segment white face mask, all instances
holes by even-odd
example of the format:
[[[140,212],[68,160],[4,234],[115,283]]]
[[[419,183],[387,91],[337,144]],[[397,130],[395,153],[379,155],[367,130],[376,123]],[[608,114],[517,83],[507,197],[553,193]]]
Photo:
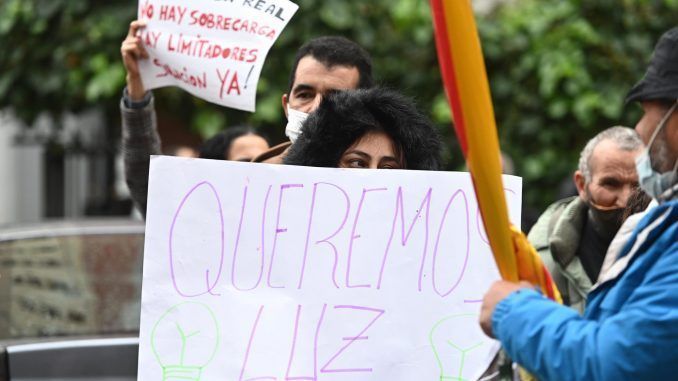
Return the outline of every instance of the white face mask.
[[[663,129],[678,104],[678,100],[670,109],[660,122],[658,126],[653,134],[647,147],[636,160],[636,168],[638,175],[640,187],[644,192],[653,198],[656,199],[664,192],[670,188],[676,182],[676,170],[678,166],[678,160],[674,163],[674,167],[672,171],[663,173],[659,173],[652,168],[650,155],[649,153],[651,148],[661,129]]]
[[[292,109],[288,104],[287,109],[287,118],[288,120],[285,131],[285,135],[289,138],[292,143],[294,143],[301,133],[301,129],[302,125],[307,118],[309,114],[296,110]]]

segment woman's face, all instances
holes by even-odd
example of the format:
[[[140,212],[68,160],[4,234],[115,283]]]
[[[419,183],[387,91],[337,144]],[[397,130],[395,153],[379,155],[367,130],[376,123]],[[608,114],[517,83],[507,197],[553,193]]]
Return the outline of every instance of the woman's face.
[[[393,142],[385,132],[369,132],[364,135],[345,151],[339,161],[338,167],[343,168],[359,168],[382,169],[402,169],[404,166],[401,158],[396,153]]]
[[[226,155],[226,160],[237,161],[243,161],[248,162],[259,155],[265,152],[269,149],[269,146],[265,139],[258,135],[254,134],[247,134],[234,139]]]

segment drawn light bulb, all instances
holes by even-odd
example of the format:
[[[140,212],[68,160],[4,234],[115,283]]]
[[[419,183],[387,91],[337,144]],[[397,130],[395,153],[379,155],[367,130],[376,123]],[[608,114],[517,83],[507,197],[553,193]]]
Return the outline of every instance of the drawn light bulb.
[[[474,367],[469,367],[469,362],[480,359],[486,359],[492,350],[498,345],[485,336],[477,324],[478,314],[459,314],[446,317],[436,322],[430,332],[429,339],[435,358],[440,370],[439,381],[457,380],[457,381],[473,379],[474,375],[477,379],[480,374],[472,374]],[[471,332],[468,327],[478,327]]]
[[[219,327],[214,314],[209,307],[204,304],[196,302],[183,302],[168,309],[158,320],[153,328],[151,335],[151,347],[158,362],[162,368],[163,376],[163,381],[175,381],[200,380],[203,369],[209,364],[214,357],[219,345]]]

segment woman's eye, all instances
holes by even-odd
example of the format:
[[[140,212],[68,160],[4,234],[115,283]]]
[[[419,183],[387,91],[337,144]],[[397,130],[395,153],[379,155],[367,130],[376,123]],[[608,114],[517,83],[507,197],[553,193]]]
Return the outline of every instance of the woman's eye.
[[[363,168],[367,167],[366,163],[363,160],[359,159],[353,159],[349,161],[349,167],[354,168]]]
[[[384,163],[379,166],[379,169],[400,169],[402,168],[399,163],[395,162],[386,162],[388,163]]]

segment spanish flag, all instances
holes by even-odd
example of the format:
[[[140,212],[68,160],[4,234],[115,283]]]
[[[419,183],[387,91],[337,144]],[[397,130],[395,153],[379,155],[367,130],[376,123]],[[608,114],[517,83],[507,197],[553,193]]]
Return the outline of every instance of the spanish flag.
[[[498,267],[503,279],[511,281],[525,280],[541,287],[542,292],[551,299],[561,302],[560,295],[541,259],[522,233],[514,227],[510,226],[501,175],[500,150],[484,61],[470,0],[430,0],[433,17],[438,58],[446,93],[454,118],[454,127],[472,177],[476,195],[486,232]]]

